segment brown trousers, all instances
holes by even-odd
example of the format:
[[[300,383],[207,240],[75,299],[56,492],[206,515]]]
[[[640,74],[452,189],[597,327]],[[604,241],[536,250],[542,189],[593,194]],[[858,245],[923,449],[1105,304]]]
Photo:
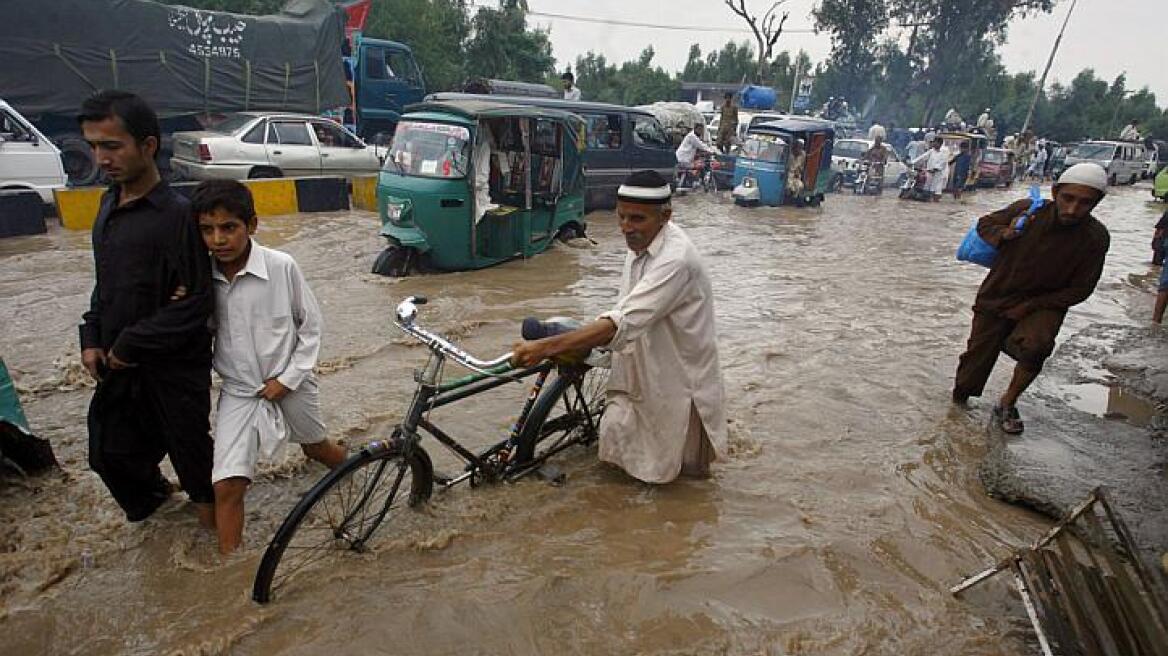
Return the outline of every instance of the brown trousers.
[[[980,396],[997,360],[999,353],[1005,353],[1016,361],[1020,367],[1038,373],[1055,348],[1055,339],[1065,317],[1065,311],[1039,310],[1028,315],[1018,322],[987,312],[975,311],[966,351],[960,357],[955,379],[953,394],[955,398],[975,397]]]

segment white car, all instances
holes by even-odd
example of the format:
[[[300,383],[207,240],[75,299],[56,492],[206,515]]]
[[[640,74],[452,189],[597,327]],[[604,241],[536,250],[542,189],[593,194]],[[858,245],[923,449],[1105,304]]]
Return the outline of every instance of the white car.
[[[849,139],[838,139],[833,145],[832,156],[832,169],[841,176],[845,183],[852,183],[859,168],[859,163],[863,154],[873,147],[874,142],[864,139]],[[908,175],[908,167],[888,143],[884,143],[888,156],[884,171],[883,186],[899,186]]]
[[[374,174],[380,169],[381,160],[375,149],[335,122],[322,117],[294,114],[258,113],[240,113],[230,115],[222,122],[207,131],[174,133],[172,170],[184,177],[195,180],[272,178],[303,176]]]
[[[53,189],[65,187],[67,179],[58,148],[19,113],[4,101],[0,99],[0,190],[25,189],[36,191],[47,206],[53,204]]]

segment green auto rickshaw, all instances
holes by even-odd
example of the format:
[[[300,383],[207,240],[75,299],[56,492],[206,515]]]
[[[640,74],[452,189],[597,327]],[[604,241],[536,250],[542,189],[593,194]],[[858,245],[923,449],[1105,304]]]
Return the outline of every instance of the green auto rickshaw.
[[[0,357],[0,473],[9,468],[25,474],[41,472],[58,466],[48,441],[37,437],[32,433],[22,408],[16,388],[5,364],[4,360]]]
[[[379,175],[377,193],[382,235],[390,242],[372,269],[381,275],[402,276],[412,271],[457,271],[483,268],[516,258],[530,257],[545,250],[556,238],[584,237],[584,124],[578,116],[563,111],[477,99],[426,102],[409,106],[397,126],[392,146]]]

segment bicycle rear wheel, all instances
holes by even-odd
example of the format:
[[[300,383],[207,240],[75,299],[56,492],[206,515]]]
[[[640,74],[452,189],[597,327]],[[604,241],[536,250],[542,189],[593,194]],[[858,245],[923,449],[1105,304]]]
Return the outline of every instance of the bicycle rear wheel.
[[[398,440],[370,445],[330,472],[309,490],[284,520],[266,549],[255,577],[252,596],[257,603],[268,603],[274,593],[296,575],[337,551],[364,551],[375,530],[402,508],[415,507],[429,498],[433,483],[432,465],[426,452],[419,446],[404,448]]]
[[[573,444],[589,444],[599,437],[599,424],[605,408],[605,396],[610,369],[603,367],[579,367],[560,370],[555,381],[544,388],[528,416],[518,437],[515,460],[524,470],[534,466]]]

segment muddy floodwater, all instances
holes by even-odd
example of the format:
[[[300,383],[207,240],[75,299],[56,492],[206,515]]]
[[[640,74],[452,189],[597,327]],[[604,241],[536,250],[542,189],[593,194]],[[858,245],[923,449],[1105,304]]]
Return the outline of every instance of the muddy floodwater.
[[[264,608],[249,601],[252,574],[276,524],[325,470],[298,456],[265,466],[249,494],[245,551],[223,563],[215,557],[213,536],[199,530],[188,505],[176,503],[141,525],[129,525],[86,463],[85,413],[91,390],[79,364],[76,326],[93,283],[88,234],[53,230],[46,236],[0,240],[0,351],[14,375],[33,428],[52,442],[64,473],[0,483],[0,651],[4,654],[924,654],[983,655],[1032,653],[1034,646],[1022,606],[1001,580],[958,600],[946,588],[1041,534],[1049,520],[987,498],[976,476],[992,395],[963,410],[949,405],[951,378],[967,335],[972,300],[984,269],[955,262],[952,252],[973,219],[1025,194],[1016,188],[931,204],[841,194],[829,196],[822,209],[737,208],[726,197],[699,195],[677,199],[674,215],[703,253],[715,291],[732,447],[710,479],[650,488],[597,461],[594,448],[560,458],[568,481],[560,488],[530,477],[516,484],[437,492],[426,508],[384,528],[372,554],[341,554],[299,578]],[[352,446],[387,435],[406,405],[425,352],[391,325],[393,306],[410,293],[430,297],[418,320],[484,358],[509,350],[524,316],[594,316],[614,303],[624,251],[613,213],[589,214],[589,233],[598,243],[562,245],[540,256],[481,271],[389,280],[367,273],[380,246],[375,215],[357,212],[262,219],[258,239],[295,255],[320,301],[326,324],[319,373],[329,434]],[[1113,235],[1110,255],[1097,294],[1070,313],[1062,340],[1095,322],[1146,324],[1154,281],[1148,241],[1159,212],[1145,186],[1117,188],[1096,212]],[[527,389],[515,384],[435,412],[434,421],[471,445],[493,442],[506,432]],[[1046,390],[1038,389],[1090,407],[1095,390]],[[1000,393],[1010,372],[1002,360],[986,393]],[[452,467],[452,457],[425,441],[439,469]]]

